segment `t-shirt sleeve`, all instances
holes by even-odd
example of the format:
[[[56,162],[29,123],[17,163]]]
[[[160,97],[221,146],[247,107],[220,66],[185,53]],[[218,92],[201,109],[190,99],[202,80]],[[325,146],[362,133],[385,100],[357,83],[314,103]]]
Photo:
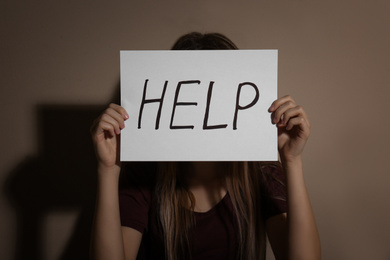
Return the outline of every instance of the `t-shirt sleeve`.
[[[263,214],[264,219],[267,219],[273,216],[283,213],[287,212],[287,198],[286,177],[285,173],[281,165],[276,165],[274,166],[268,166],[263,168],[264,173],[264,177],[261,185],[262,193],[262,206],[261,206]]]
[[[119,199],[120,215],[121,225],[132,228],[139,231],[143,234],[148,230],[149,212],[152,198],[152,189],[150,180],[150,176],[142,176],[143,174],[132,172],[125,172],[121,174],[125,175],[121,180],[121,186],[119,192]]]

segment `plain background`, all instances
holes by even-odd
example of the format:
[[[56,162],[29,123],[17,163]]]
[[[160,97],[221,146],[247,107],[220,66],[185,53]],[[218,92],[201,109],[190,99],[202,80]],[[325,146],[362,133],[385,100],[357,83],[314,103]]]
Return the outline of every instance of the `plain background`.
[[[312,125],[312,134],[305,151],[305,175],[322,241],[323,259],[390,259],[390,193],[389,124],[390,42],[390,2],[386,0],[297,1],[261,0],[200,0],[52,1],[0,1],[0,86],[1,123],[0,182],[1,191],[0,210],[0,254],[2,259],[86,259],[96,181],[93,155],[88,129],[93,119],[116,95],[119,79],[119,49],[134,50],[169,49],[179,36],[192,31],[224,33],[242,49],[279,49],[279,97],[290,93],[308,112]]]

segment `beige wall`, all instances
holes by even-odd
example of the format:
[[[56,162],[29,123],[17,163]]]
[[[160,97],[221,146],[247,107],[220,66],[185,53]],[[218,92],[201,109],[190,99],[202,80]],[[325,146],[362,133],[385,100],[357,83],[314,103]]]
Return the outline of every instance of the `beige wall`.
[[[267,1],[263,0],[227,1],[222,0],[108,1],[101,3],[94,1],[14,1],[0,0],[1,53],[0,60],[1,139],[0,164],[0,253],[2,259],[60,259],[76,253],[81,256],[86,253],[95,179],[88,133],[90,121],[113,96],[118,83],[119,71],[119,49],[168,49],[178,36],[191,31],[226,33],[241,48],[279,48],[279,95],[291,94],[309,113],[312,123],[312,135],[305,152],[305,174],[322,241],[324,259],[390,259],[390,206],[389,202],[390,162],[389,157],[390,137],[389,103],[390,91],[390,5],[388,0],[360,1]]]

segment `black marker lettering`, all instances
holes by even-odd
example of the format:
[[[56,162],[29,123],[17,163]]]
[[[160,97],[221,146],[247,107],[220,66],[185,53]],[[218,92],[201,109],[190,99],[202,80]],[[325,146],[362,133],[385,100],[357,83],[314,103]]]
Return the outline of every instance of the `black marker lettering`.
[[[243,82],[245,83],[240,83],[238,87],[236,99],[236,105],[233,122],[233,130],[236,130],[237,128],[237,120],[238,110],[242,110],[247,109],[251,107],[256,104],[259,98],[259,91],[257,87],[254,83],[248,82]],[[256,95],[252,102],[245,106],[240,106],[240,104],[239,103],[241,90],[244,85],[248,85],[252,86],[255,90],[256,91]]]
[[[208,120],[209,114],[210,104],[212,93],[213,86],[214,82],[212,81],[211,81],[208,89],[207,100],[206,108],[204,118],[203,125],[203,129],[206,130],[222,128],[226,128],[227,126],[227,124],[215,125],[209,126],[208,124]]]
[[[165,94],[168,83],[168,81],[165,81],[165,82],[162,94],[160,99],[146,99],[146,92],[148,80],[147,78],[145,81],[143,92],[142,102],[141,103],[139,116],[138,121],[138,129],[142,128],[141,127],[142,116],[144,105],[148,103],[158,102],[160,103],[156,119],[155,129],[157,130],[159,127],[160,117]]]
[[[181,126],[175,126],[174,127],[173,122],[174,117],[176,106],[182,105],[180,106],[188,106],[192,105],[197,106],[197,103],[195,102],[178,102],[178,97],[182,84],[192,84],[197,83],[195,84],[200,84],[200,81],[198,80],[194,80],[192,81],[182,81],[178,82],[177,88],[176,88],[173,106],[170,124],[170,129],[193,129],[194,127],[193,125]]]

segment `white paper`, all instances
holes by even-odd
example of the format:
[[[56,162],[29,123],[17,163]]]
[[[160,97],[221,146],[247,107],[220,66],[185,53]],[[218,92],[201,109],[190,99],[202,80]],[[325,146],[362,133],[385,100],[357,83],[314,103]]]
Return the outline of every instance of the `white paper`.
[[[272,124],[268,109],[277,96],[277,50],[218,50],[216,51],[121,51],[121,105],[128,111],[130,118],[125,123],[125,128],[121,134],[121,161],[274,161],[278,160],[277,147],[277,128]],[[209,105],[207,126],[220,125],[215,129],[207,129],[204,124],[209,91],[212,90]],[[160,106],[160,102],[165,84],[166,88],[161,108],[161,114],[158,121],[158,129],[156,129],[156,119]],[[191,128],[173,129],[178,126],[193,127]],[[143,102],[142,120],[139,119]],[[233,129],[236,114],[236,129]],[[142,97],[146,85],[145,98]],[[177,92],[177,102],[175,103],[175,93]],[[175,110],[171,126],[173,108]],[[239,91],[238,107],[236,100]],[[245,109],[252,102],[252,106]]]

